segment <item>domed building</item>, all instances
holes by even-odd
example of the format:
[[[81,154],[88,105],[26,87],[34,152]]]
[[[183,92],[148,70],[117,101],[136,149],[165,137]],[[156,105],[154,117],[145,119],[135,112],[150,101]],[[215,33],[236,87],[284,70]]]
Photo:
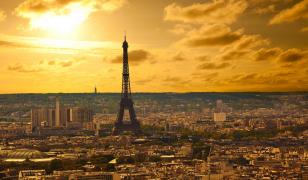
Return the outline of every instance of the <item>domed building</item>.
[[[48,158],[47,154],[39,151],[38,150],[22,149],[18,149],[16,150],[0,150],[0,158],[3,159],[14,159],[18,160],[35,159],[41,159]]]

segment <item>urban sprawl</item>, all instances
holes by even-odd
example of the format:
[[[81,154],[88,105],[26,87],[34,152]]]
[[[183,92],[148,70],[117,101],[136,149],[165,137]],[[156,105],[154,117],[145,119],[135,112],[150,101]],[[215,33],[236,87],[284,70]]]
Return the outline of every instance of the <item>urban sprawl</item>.
[[[133,179],[233,179],[308,179],[308,95],[304,93],[188,93],[184,94],[168,93],[159,93],[155,94],[139,93],[133,94],[136,116],[141,125],[142,134],[136,135],[131,132],[125,132],[120,135],[112,134],[118,111],[120,94],[104,93],[95,92],[86,94],[32,94],[0,95],[0,179]],[[126,111],[124,117],[124,123],[130,118]]]

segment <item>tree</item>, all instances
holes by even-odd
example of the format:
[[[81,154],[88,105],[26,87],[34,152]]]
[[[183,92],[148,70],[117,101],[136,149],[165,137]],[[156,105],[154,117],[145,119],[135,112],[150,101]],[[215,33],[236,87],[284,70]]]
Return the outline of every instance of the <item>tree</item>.
[[[51,161],[49,167],[50,172],[53,172],[55,170],[62,170],[63,168],[63,162],[62,161],[58,159],[55,159]]]

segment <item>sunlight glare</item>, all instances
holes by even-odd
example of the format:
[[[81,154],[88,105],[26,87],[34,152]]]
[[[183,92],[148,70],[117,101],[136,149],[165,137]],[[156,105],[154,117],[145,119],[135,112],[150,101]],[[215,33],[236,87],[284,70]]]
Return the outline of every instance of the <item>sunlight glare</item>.
[[[59,13],[51,12],[49,12],[37,17],[31,21],[31,27],[35,29],[37,29],[35,28],[47,30],[48,32],[62,35],[66,35],[72,33],[82,22],[86,20],[87,17],[90,13],[90,11],[87,7],[83,7],[79,4],[74,4],[69,7],[68,7],[67,11]]]

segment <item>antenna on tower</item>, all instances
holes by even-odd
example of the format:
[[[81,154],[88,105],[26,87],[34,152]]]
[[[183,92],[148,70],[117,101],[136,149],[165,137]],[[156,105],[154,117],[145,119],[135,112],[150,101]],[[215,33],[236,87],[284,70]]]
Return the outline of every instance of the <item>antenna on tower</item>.
[[[126,42],[126,29],[124,32],[124,39]]]

